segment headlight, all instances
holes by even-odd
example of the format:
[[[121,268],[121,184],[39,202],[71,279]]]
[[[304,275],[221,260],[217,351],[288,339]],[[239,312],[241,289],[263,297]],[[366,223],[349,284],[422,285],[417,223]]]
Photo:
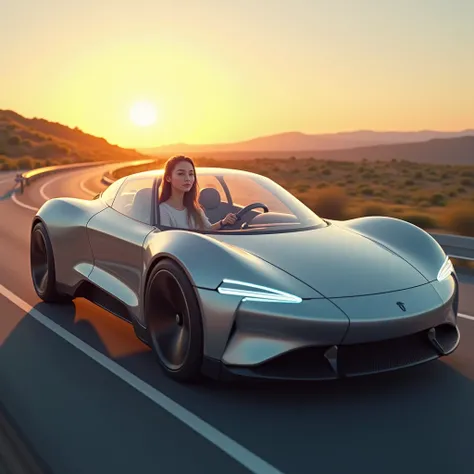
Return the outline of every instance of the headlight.
[[[224,279],[220,286],[216,289],[220,294],[239,296],[244,297],[243,301],[271,302],[286,303],[299,303],[303,300],[300,297],[274,289],[250,283],[228,279]]]
[[[454,268],[452,263],[448,256],[446,258],[438,273],[437,278],[438,281],[441,281],[447,278],[454,272]]]

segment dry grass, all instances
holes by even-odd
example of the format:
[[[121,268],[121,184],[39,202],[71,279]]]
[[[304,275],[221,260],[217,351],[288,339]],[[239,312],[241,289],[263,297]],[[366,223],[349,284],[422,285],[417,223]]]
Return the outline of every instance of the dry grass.
[[[369,215],[381,215],[397,217],[411,222],[430,231],[444,231],[465,235],[474,236],[474,166],[431,165],[414,163],[405,161],[379,162],[344,162],[318,161],[314,159],[269,159],[220,161],[202,158],[195,161],[198,166],[220,166],[247,170],[267,176],[283,186],[322,217],[337,219],[343,219]],[[135,168],[121,173],[119,177],[140,170]],[[155,167],[161,167],[165,159],[158,159]]]

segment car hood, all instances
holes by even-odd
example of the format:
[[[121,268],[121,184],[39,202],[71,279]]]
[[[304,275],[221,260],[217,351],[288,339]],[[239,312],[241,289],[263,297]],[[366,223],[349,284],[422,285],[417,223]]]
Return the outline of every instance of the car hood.
[[[223,242],[240,248],[270,263],[304,282],[327,298],[367,295],[401,290],[428,283],[421,273],[399,256],[380,244],[366,237],[335,225],[304,231],[269,234],[239,235],[229,235],[219,234],[214,237]]]

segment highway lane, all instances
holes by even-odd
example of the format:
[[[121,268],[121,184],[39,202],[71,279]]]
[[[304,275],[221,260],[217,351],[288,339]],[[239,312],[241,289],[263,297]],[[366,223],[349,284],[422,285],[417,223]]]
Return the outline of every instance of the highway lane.
[[[472,349],[474,338],[474,321],[460,319],[462,342],[457,352],[447,359],[403,372],[330,383],[278,383],[247,385],[206,383],[201,386],[180,386],[161,375],[149,350],[135,338],[130,326],[79,298],[74,304],[57,307],[40,303],[31,286],[28,270],[28,231],[32,212],[9,201],[0,203],[1,220],[13,223],[0,229],[0,283],[61,327],[169,397],[285,473],[340,472],[360,468],[367,472],[422,471],[459,473],[472,472],[471,446],[474,428],[474,355]],[[2,383],[2,399],[25,429],[29,437],[55,472],[128,472],[132,469],[158,469],[163,462],[163,472],[249,472],[162,410],[155,404],[59,337],[5,298],[0,297],[0,379]],[[69,174],[67,178],[48,185],[44,190],[54,196],[59,193],[80,195],[79,183],[85,178],[83,171]],[[474,315],[474,282],[462,276],[461,312]],[[39,190],[45,181],[38,181],[21,198],[39,202]],[[201,469],[196,469],[196,462],[203,462]]]

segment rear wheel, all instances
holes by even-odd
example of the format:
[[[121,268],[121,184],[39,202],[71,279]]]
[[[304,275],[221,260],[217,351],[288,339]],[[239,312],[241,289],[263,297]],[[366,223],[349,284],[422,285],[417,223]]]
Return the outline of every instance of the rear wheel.
[[[61,294],[57,291],[56,282],[54,256],[49,236],[42,222],[35,225],[31,233],[30,242],[30,269],[34,288],[38,296],[45,302],[57,303],[71,301],[70,297]]]
[[[197,299],[191,284],[184,271],[170,259],[160,261],[153,269],[148,280],[145,299],[145,310],[148,331],[152,348],[155,353],[162,368],[172,378],[184,382],[192,382],[200,379],[203,353],[203,334],[201,314]]]

